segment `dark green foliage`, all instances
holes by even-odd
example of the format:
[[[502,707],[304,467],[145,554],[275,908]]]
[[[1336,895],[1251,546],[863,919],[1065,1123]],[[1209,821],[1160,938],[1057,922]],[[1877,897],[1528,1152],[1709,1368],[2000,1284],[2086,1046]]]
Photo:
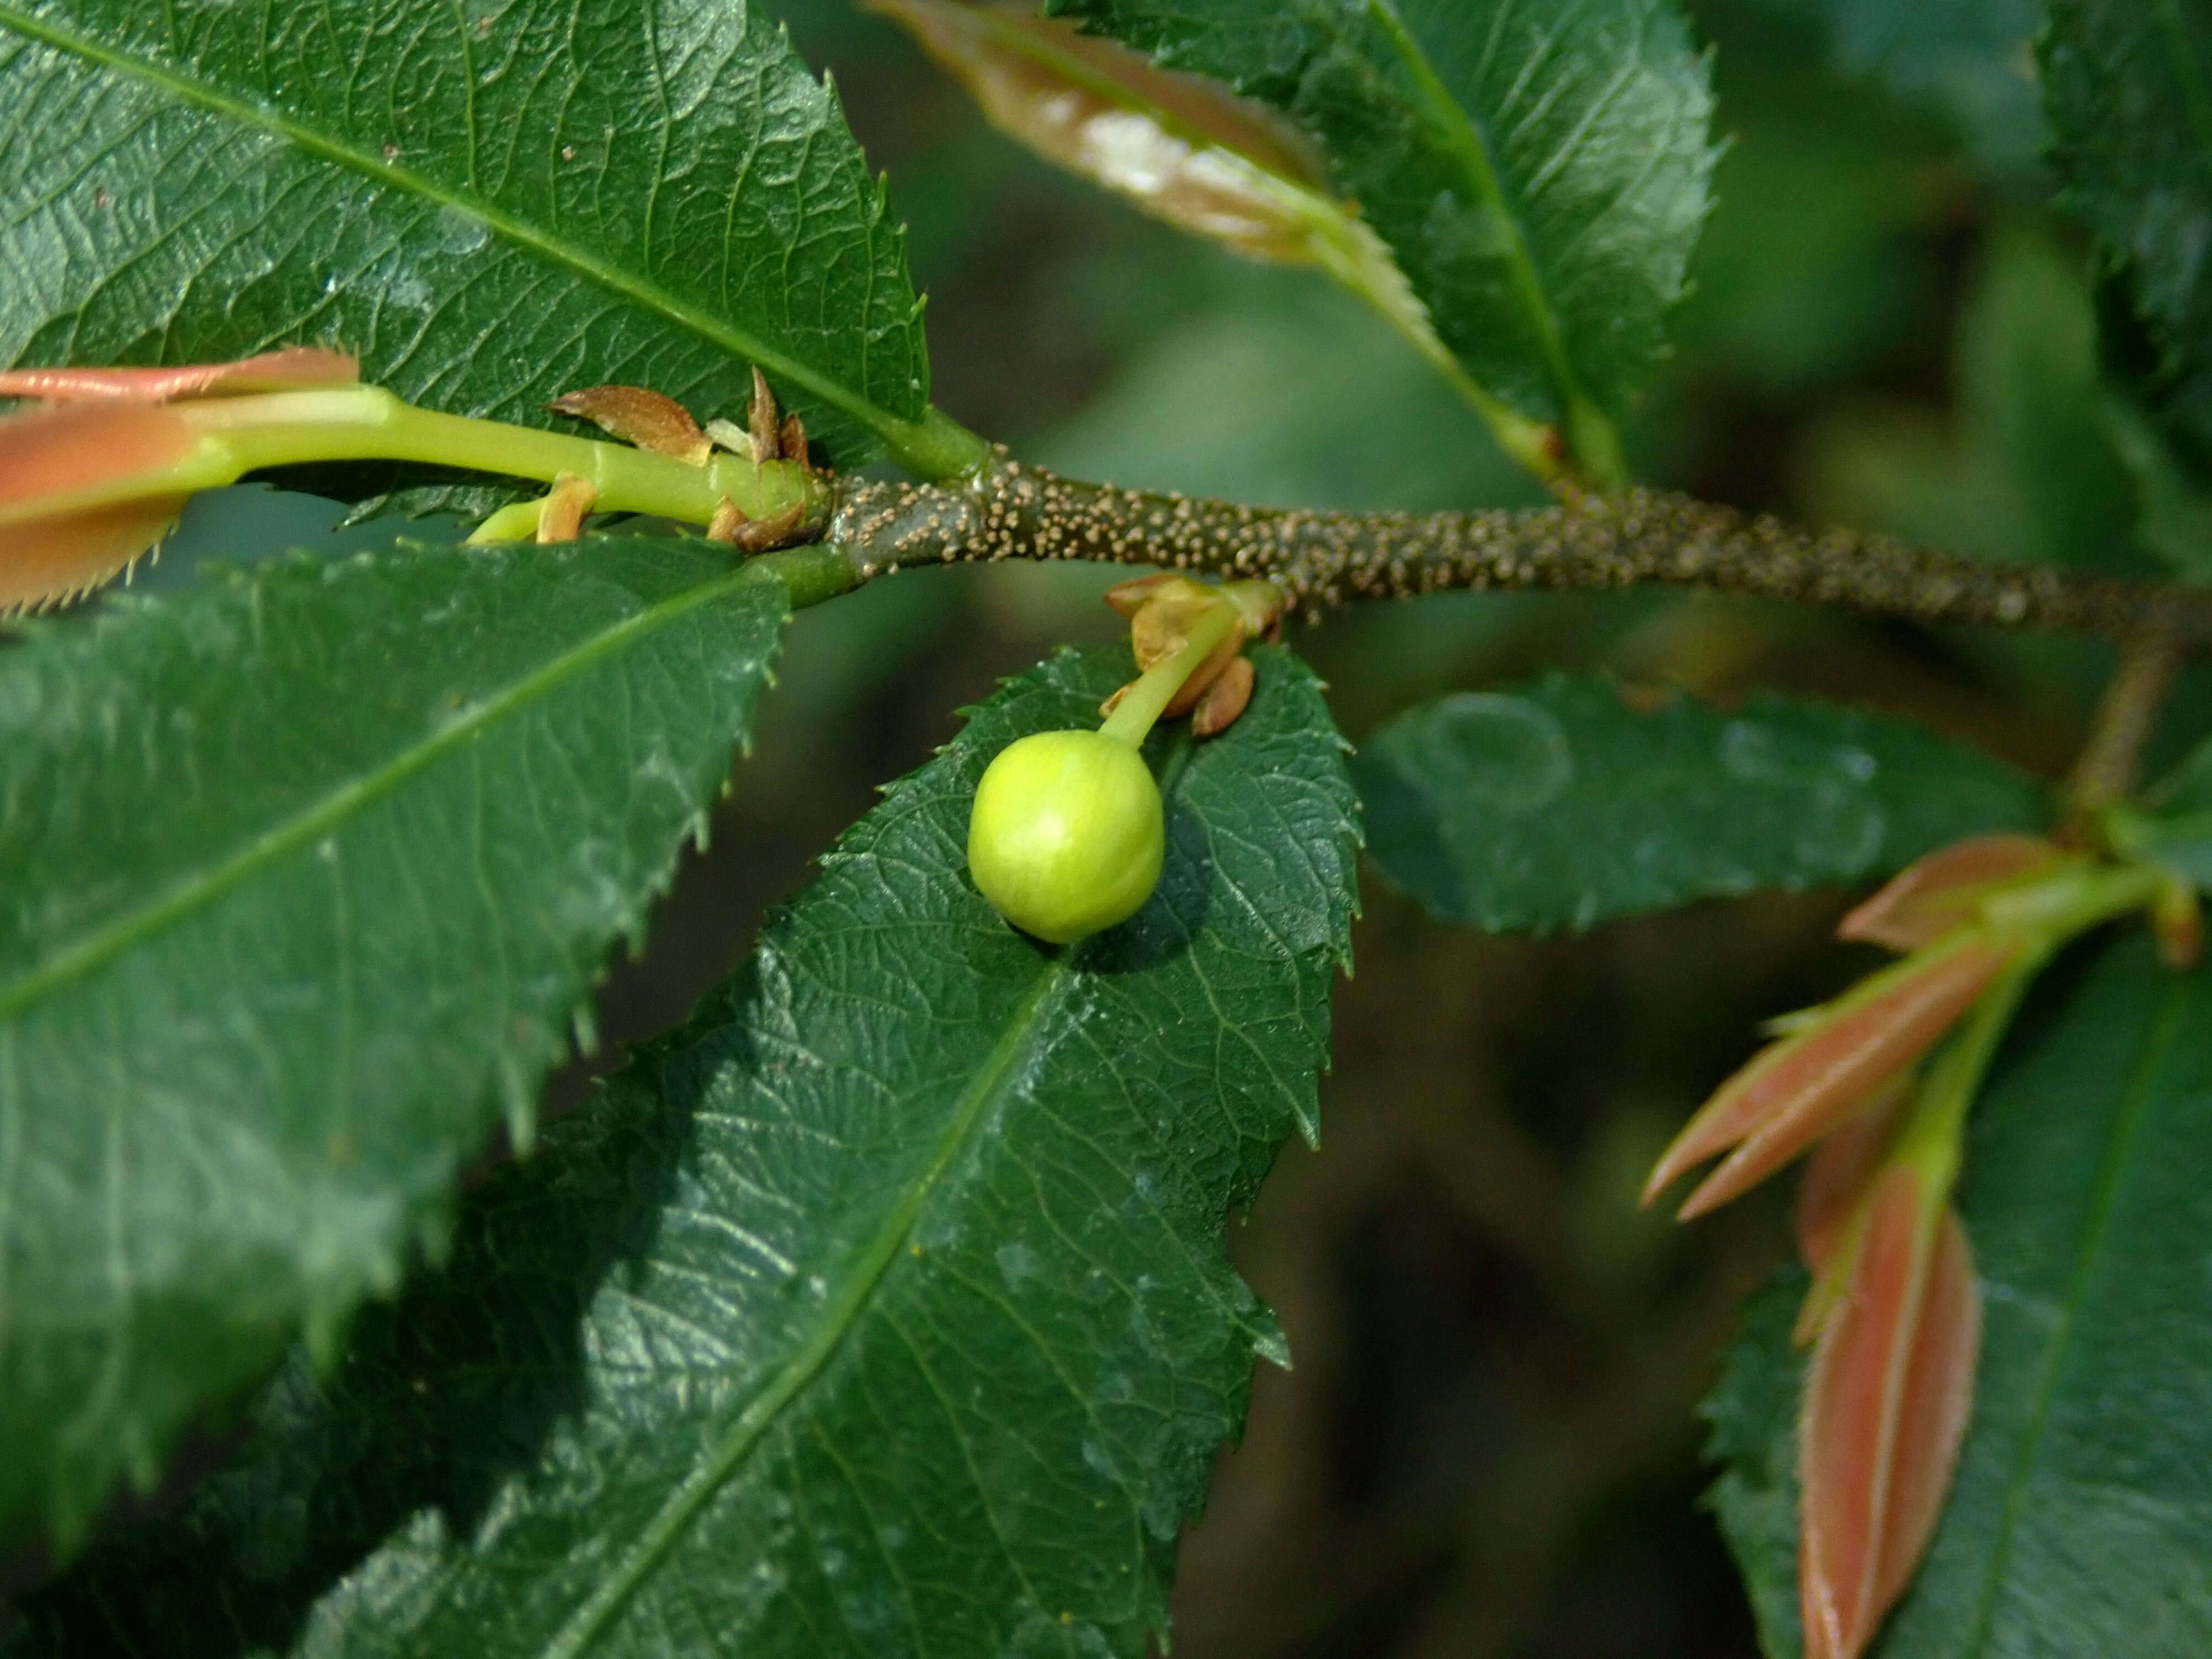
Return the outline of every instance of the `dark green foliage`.
[[[1951,1498],[1921,1573],[1874,1650],[1876,1659],[1975,1659],[2002,1655],[2129,1655],[2130,1659],[2194,1659],[2212,1649],[2212,1308],[2204,1291],[2212,1200],[2203,1152],[2212,1136],[2212,969],[2178,977],[2160,965],[2142,931],[2133,927],[2078,950],[2048,974],[2027,1005],[1972,1126],[1960,1199],[1985,1297],[1985,1331],[1972,1420]],[[1796,1653],[1793,1407],[1802,1359],[1789,1348],[1784,1285],[1757,1307],[1710,1410],[1716,1451],[1731,1462],[1713,1497],[1778,1659]]]
[[[2040,49],[2046,106],[2058,140],[2056,158],[2074,207],[2125,271],[2156,357],[2150,393],[2177,436],[2202,461],[2212,457],[2212,273],[2203,252],[2212,230],[2212,11],[2197,0],[2053,0]]]
[[[1711,1431],[1706,1447],[1706,1458],[1723,1469],[1705,1498],[1741,1568],[1763,1647],[1771,1659],[1794,1658],[1802,1650],[1797,1576],[1799,1488],[1796,1474],[1796,1429],[1803,1367],[1791,1350],[1791,1332],[1811,1278],[1794,1263],[1779,1271],[1744,1304],[1740,1331],[1721,1380],[1700,1409]]]
[[[1598,0],[1567,10],[1525,0],[1405,0],[1393,7],[1344,5],[1332,0],[1233,0],[1198,7],[1163,0],[1054,0],[1047,7],[1154,53],[1164,64],[1216,77],[1281,111],[1322,147],[1335,184],[1390,247],[1444,343],[1479,383],[1531,418],[1567,423],[1584,407],[1618,409],[1662,349],[1662,316],[1680,294],[1684,268],[1708,205],[1708,70],[1671,0]]]
[[[225,0],[8,0],[0,16],[0,363],[216,361],[282,343],[333,342],[362,355],[365,377],[441,410],[549,424],[543,405],[565,390],[608,381],[646,384],[708,416],[742,416],[753,359],[842,465],[862,459],[927,409],[927,357],[898,233],[830,94],[797,58],[766,8],[695,0],[641,8],[619,0],[519,0],[498,7],[343,0],[313,7],[234,5]]]
[[[1984,161],[2002,169],[2030,165],[2046,139],[2033,83],[2022,70],[2022,57],[2040,19],[2035,0],[1761,0],[1773,9],[1815,17],[1824,26],[1838,68],[1876,73],[1901,94],[1942,106]]]
[[[783,585],[706,544],[659,540],[488,549],[402,547],[325,564],[295,559],[212,576],[161,602],[118,601],[0,649],[0,1534],[15,1540],[37,1522],[70,1540],[121,1474],[149,1484],[184,1422],[264,1373],[304,1328],[328,1352],[362,1297],[393,1289],[418,1230],[434,1243],[454,1172],[505,1110],[519,1131],[611,945],[635,933],[745,735],[788,605]]]
[[[1159,890],[1133,921],[1059,953],[1008,929],[971,888],[960,856],[970,793],[988,759],[1018,734],[1084,722],[1131,665],[1120,645],[1060,656],[994,696],[942,757],[899,784],[826,858],[823,875],[771,923],[740,977],[470,1203],[453,1264],[365,1328],[325,1394],[296,1372],[270,1399],[255,1439],[179,1522],[122,1534],[31,1606],[24,1652],[249,1653],[889,1655],[1018,1652],[1137,1655],[1163,1621],[1174,1545],[1224,1438],[1237,1431],[1255,1352],[1282,1358],[1280,1336],[1222,1251],[1225,1213],[1249,1200],[1287,1133],[1313,1127],[1333,972],[1346,953],[1357,833],[1339,743],[1310,674],[1285,652],[1261,651],[1258,692],[1243,721],[1194,751],[1183,732],[1154,743],[1168,800],[1170,854]]]
[[[2145,578],[2166,574],[2169,562],[2188,572],[2207,556],[2201,538],[2167,532],[2160,523],[2155,471],[2165,451],[2141,417],[2131,417],[2100,379],[2095,323],[2081,261],[2046,233],[2014,227],[1993,239],[1960,316],[1953,351],[1954,412],[1948,434],[1867,414],[1836,421],[1826,468],[1846,517],[1927,544],[1995,559],[2059,563]]]
[[[2114,811],[2111,829],[2114,841],[2125,851],[2166,867],[2203,890],[2212,890],[2212,738],[2195,748],[2148,793],[2141,807],[2124,805]]]
[[[1385,875],[1440,919],[1496,930],[1583,929],[1609,917],[1765,888],[1856,883],[1887,874],[1935,848],[1972,833],[2042,828],[2047,811],[2039,787],[2003,764],[1895,718],[1765,696],[1725,714],[1679,696],[1647,712],[1631,706],[1624,689],[1608,680],[1558,677],[1511,694],[1458,693],[1401,715],[1375,733],[1353,763],[1367,815],[1370,851]]]

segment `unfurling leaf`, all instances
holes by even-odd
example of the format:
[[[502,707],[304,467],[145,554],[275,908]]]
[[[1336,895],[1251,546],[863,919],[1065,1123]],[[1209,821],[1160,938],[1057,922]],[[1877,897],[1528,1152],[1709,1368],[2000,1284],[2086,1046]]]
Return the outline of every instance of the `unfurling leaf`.
[[[1537,428],[1551,428],[1576,466],[1597,477],[1619,477],[1622,463],[1610,421],[1662,349],[1662,317],[1682,292],[1685,269],[1708,205],[1710,90],[1707,67],[1672,0],[1594,0],[1564,12],[1517,0],[1401,0],[1396,5],[1346,5],[1336,0],[1232,0],[1200,8],[1166,0],[1053,0],[1048,8],[1151,53],[1166,68],[1208,75],[1281,112],[1322,150],[1334,193],[1352,202],[1390,249],[1442,339],[1474,384]]]
[[[1957,1200],[1984,1292],[1984,1330],[1972,1417],[1944,1510],[1921,1566],[1871,1651],[1886,1659],[2049,1653],[2147,1659],[2203,1659],[2212,1627],[2212,1516],[2203,1472],[2212,1466],[2212,1307],[2204,1296],[2204,1239],[2212,1238],[2212,1185],[2203,1175],[2212,1116],[2212,967],[2177,975],[2160,964],[2143,930],[2127,927],[2085,943],[2045,973],[2024,1005],[1975,1111]],[[1713,1453],[1727,1463],[1712,1500],[1751,1590],[1765,1652],[1782,1659],[1798,1653],[1797,1410],[1805,1363],[1790,1337],[1806,1280],[1795,1265],[1757,1299],[1712,1401]]]
[[[1981,1304],[1964,1228],[1939,1194],[1930,1204],[1921,1173],[1902,1161],[1890,1166],[1870,1197],[1847,1294],[1828,1319],[1814,1356],[1807,1385],[1801,1443],[1802,1525],[1800,1577],[1807,1659],[1857,1659],[1908,1583],[1936,1526],[1968,1421],[1981,1327]]]
[[[1977,902],[1994,885],[2047,868],[2063,856],[2056,845],[2044,837],[2010,835],[1975,836],[1949,845],[1912,864],[1848,914],[1836,929],[1838,939],[1871,943],[1904,952],[1922,949],[1970,919]]]
[[[869,0],[874,8],[902,23],[941,64],[961,79],[994,125],[1052,161],[1113,191],[1158,218],[1261,260],[1317,268],[1375,307],[1416,349],[1455,381],[1465,378],[1387,247],[1362,219],[1357,204],[1333,195],[1319,159],[1299,134],[1267,108],[1233,98],[1217,82],[1158,68],[1143,55],[1014,4],[951,0]]]
[[[0,396],[32,399],[116,398],[158,403],[180,398],[353,385],[359,380],[358,361],[350,355],[325,348],[289,347],[238,361],[160,368],[58,368],[0,371]]]
[[[1680,1213],[1686,1221],[1738,1196],[1810,1147],[1926,1053],[1977,1000],[2018,952],[2017,942],[1971,935],[1926,950],[1863,981],[1843,997],[1796,1021],[1790,1035],[1769,1046],[1721,1086],[1679,1135],[1654,1168],[1643,1191],[1646,1204],[1690,1167],[1723,1151],[1734,1150],[1685,1200]]]
[[[191,454],[196,441],[191,428],[173,410],[150,403],[100,398],[80,403],[40,405],[0,418],[0,611],[45,604],[99,586],[150,550],[174,523],[190,492],[169,483],[154,490],[125,492],[135,480],[159,478]]]
[[[1796,1196],[1796,1236],[1801,1260],[1816,1277],[1826,1267],[1881,1166],[1913,1097],[1911,1075],[1905,1073],[1876,1093],[1823,1139],[1807,1164]],[[1800,1340],[1808,1336],[1801,1322]]]

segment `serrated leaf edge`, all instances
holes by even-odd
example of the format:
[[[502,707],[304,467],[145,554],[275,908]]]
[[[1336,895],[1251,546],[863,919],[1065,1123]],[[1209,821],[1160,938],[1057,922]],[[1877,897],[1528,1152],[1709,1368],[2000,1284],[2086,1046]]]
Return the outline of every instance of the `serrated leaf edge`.
[[[553,241],[523,221],[434,183],[418,173],[337,141],[275,112],[235,99],[153,63],[105,46],[6,4],[0,4],[0,26],[55,51],[74,54],[88,64],[137,79],[179,100],[283,140],[303,152],[380,182],[398,186],[447,211],[472,217],[494,234],[633,301],[841,410],[898,449],[904,450],[923,426],[878,406],[722,319],[614,266]],[[873,204],[879,218],[888,201],[879,179]],[[820,84],[835,106],[836,96],[825,78]]]
[[[742,566],[632,614],[550,660],[501,692],[470,709],[362,777],[351,781],[264,831],[227,859],[174,883],[163,895],[106,923],[12,981],[0,981],[0,1023],[13,1018],[48,994],[100,969],[140,942],[233,889],[259,869],[341,826],[356,812],[384,797],[424,768],[621,648],[714,600],[771,575]]]
[[[959,1099],[925,1165],[862,1252],[844,1290],[831,1301],[812,1335],[744,1409],[666,1500],[607,1575],[543,1649],[544,1659],[574,1659],[584,1653],[702,1508],[713,1498],[791,1401],[823,1370],[856,1322],[931,1199],[1040,1035],[1040,1015],[1050,1000],[1073,975],[1066,954],[1043,959],[1035,984],[1008,1014],[1000,1039]]]

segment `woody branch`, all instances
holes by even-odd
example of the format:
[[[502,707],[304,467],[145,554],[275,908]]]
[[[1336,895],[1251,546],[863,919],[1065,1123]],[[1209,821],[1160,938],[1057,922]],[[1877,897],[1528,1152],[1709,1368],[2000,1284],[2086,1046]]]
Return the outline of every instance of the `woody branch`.
[[[1670,493],[1644,489],[1583,495],[1547,508],[1414,514],[1267,509],[1073,481],[1013,460],[1002,451],[970,480],[955,485],[846,484],[825,532],[860,582],[910,566],[1011,558],[1081,558],[1267,579],[1308,612],[1358,599],[1400,597],[1456,588],[1605,589],[1659,582],[1854,609],[1917,621],[2063,629],[2127,641],[2164,635],[2184,651],[2212,647],[2212,590],[2092,577],[2045,566],[1994,564],[1921,549],[1886,536],[1842,530],[1813,531]]]

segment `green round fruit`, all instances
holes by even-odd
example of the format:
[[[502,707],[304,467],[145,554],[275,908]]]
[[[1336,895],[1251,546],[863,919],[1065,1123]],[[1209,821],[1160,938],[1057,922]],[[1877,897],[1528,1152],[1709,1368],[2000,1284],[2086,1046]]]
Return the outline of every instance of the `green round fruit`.
[[[1095,731],[1069,730],[1034,733],[1011,744],[994,759],[976,788],[967,844],[970,871],[980,891],[1010,922],[1043,940],[1065,945],[1123,921],[1142,907],[1159,879],[1164,854],[1163,806],[1158,787],[1140,756],[1127,744]]]

